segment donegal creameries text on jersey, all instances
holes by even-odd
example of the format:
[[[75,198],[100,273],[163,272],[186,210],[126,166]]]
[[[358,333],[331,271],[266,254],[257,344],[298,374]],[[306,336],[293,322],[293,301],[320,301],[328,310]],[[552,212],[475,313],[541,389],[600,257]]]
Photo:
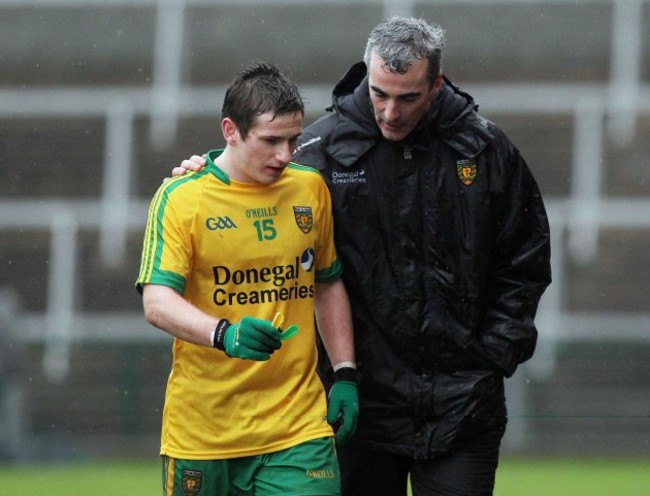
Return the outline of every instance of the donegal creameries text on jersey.
[[[299,299],[314,298],[315,290],[314,285],[300,285],[299,280],[301,270],[300,257],[295,257],[293,265],[266,267],[259,269],[238,270],[222,265],[213,267],[215,289],[213,300],[216,306],[231,305],[262,304],[270,302],[286,301]],[[272,287],[263,289],[239,290],[238,287],[245,286],[259,286],[261,283]],[[230,291],[224,288],[231,286],[237,287],[236,291]]]

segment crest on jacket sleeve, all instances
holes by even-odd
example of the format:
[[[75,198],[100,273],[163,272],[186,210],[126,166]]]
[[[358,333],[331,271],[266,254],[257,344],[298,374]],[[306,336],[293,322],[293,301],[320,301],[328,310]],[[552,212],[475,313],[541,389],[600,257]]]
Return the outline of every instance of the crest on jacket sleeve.
[[[477,176],[477,168],[476,161],[472,159],[466,159],[457,161],[457,175],[461,182],[467,186],[471,185],[474,181]]]

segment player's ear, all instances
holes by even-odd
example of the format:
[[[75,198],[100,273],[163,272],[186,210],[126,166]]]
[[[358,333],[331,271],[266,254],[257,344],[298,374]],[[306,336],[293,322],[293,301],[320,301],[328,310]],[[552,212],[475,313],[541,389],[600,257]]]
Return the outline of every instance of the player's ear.
[[[227,117],[222,120],[221,124],[222,132],[227,144],[230,146],[236,146],[241,137],[237,126],[233,120]]]

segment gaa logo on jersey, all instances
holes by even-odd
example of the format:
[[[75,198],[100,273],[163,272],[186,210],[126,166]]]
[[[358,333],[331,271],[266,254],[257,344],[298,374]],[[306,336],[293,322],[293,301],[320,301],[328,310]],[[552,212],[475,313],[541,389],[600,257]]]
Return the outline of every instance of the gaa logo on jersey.
[[[295,220],[299,228],[304,234],[308,234],[312,230],[313,226],[313,216],[311,207],[298,206],[294,206],[293,208]]]
[[[237,228],[237,225],[227,216],[223,217],[219,216],[215,218],[213,217],[207,218],[205,224],[207,229],[214,231],[217,230],[221,230],[228,229]]]
[[[198,494],[201,488],[202,482],[202,472],[194,470],[184,469],[182,472],[182,485],[183,493],[187,496],[194,496]]]

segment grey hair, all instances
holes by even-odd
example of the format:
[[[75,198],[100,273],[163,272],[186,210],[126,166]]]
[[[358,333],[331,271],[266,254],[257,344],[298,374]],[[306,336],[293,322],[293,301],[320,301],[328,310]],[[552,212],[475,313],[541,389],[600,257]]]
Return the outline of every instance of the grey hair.
[[[441,27],[421,19],[394,16],[376,26],[369,35],[364,55],[364,61],[368,67],[373,53],[384,61],[383,67],[390,71],[404,74],[415,60],[427,59],[429,63],[428,83],[432,84],[442,69],[442,55],[445,44],[444,31]]]

